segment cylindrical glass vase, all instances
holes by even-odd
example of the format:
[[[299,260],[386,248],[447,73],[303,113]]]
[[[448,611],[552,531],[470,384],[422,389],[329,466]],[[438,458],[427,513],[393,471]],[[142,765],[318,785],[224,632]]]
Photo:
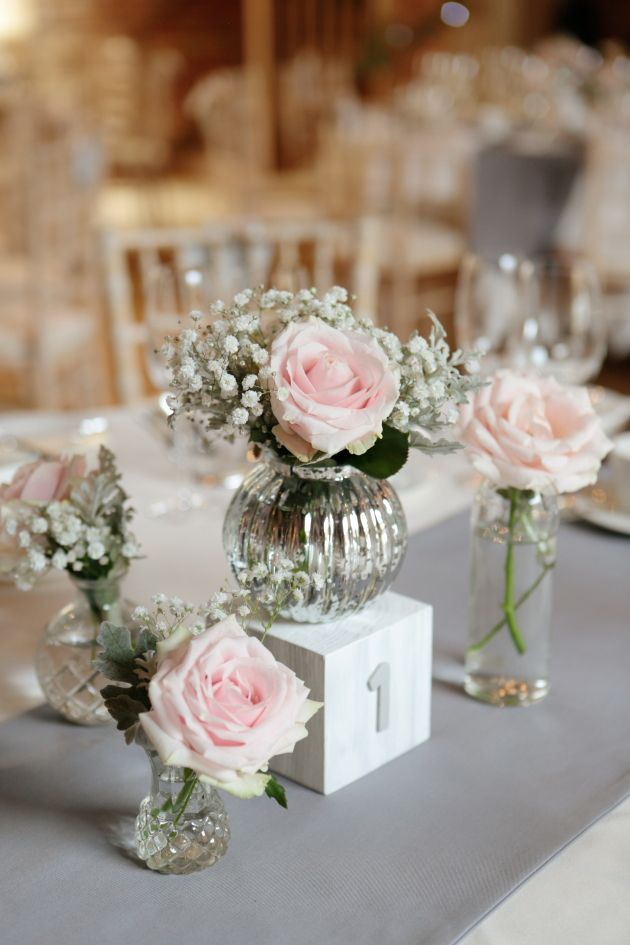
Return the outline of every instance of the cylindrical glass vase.
[[[472,511],[469,613],[469,636],[465,667],[465,690],[470,696],[498,706],[529,705],[542,699],[549,692],[549,672],[552,605],[552,583],[555,560],[558,513],[556,497],[514,489],[498,489],[487,482],[477,494]]]
[[[100,724],[112,721],[99,692],[109,682],[92,665],[98,649],[96,641],[103,620],[124,626],[130,624],[133,605],[121,597],[120,583],[125,571],[94,580],[87,580],[73,575],[72,580],[78,592],[74,600],[62,608],[47,624],[37,651],[35,665],[39,682],[48,703],[70,722],[86,725]]]
[[[317,623],[332,620],[360,610],[390,587],[401,565],[407,544],[407,525],[400,501],[390,482],[373,478],[350,466],[303,466],[268,457],[255,466],[236,492],[227,511],[223,532],[224,547],[230,565],[236,577],[260,561],[272,569],[281,559],[304,560],[309,574],[319,576],[320,580],[311,582],[302,602],[287,605],[281,612],[282,616],[301,622]]]
[[[164,765],[155,751],[147,750],[152,772],[151,792],[141,803],[135,826],[135,837],[138,856],[152,869],[162,873],[185,874],[197,871],[213,865],[227,852],[230,836],[228,816],[220,796],[214,788],[199,782],[189,770],[180,767]]]

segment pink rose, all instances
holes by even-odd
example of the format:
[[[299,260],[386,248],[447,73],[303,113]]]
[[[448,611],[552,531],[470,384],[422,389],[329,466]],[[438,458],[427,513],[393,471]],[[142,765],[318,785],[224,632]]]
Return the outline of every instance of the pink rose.
[[[84,476],[86,467],[85,458],[80,455],[65,460],[51,461],[41,460],[20,466],[14,475],[10,483],[0,486],[0,502],[6,502],[16,499],[26,501],[49,502],[55,500],[59,501],[67,497],[73,479]]]
[[[458,437],[466,447],[476,470],[499,487],[554,493],[574,492],[596,481],[601,462],[613,445],[605,435],[586,389],[579,387],[562,387],[553,377],[537,377],[504,370],[496,373],[490,384],[479,389],[460,410]]]
[[[164,763],[192,768],[202,780],[241,797],[263,794],[268,777],[264,772],[271,756],[292,751],[297,741],[307,735],[305,724],[321,705],[307,699],[309,691],[290,669],[276,661],[272,654],[257,638],[248,636],[232,615],[196,637],[183,627],[158,646],[158,670],[148,686],[152,710],[140,715],[141,726]]]
[[[271,407],[279,424],[272,429],[278,441],[302,461],[308,461],[318,452],[331,456],[345,448],[357,455],[368,450],[382,433],[382,423],[388,417],[396,403],[399,391],[399,374],[374,338],[355,331],[343,331],[329,326],[315,316],[304,320],[291,324],[276,337],[271,346],[270,367],[274,375],[275,388],[271,393]]]

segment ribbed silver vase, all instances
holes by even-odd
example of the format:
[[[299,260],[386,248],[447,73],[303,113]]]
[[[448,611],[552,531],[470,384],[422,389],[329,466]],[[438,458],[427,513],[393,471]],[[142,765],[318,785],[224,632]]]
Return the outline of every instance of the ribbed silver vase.
[[[291,604],[282,611],[282,616],[301,622],[317,623],[332,620],[359,610],[390,587],[400,567],[407,546],[407,527],[400,500],[388,481],[375,479],[349,466],[322,467],[293,465],[268,456],[254,467],[234,495],[225,518],[223,540],[228,561],[236,577],[259,561],[272,568],[281,557],[296,561],[303,555],[310,574],[320,574],[320,589],[311,584],[301,604]]]

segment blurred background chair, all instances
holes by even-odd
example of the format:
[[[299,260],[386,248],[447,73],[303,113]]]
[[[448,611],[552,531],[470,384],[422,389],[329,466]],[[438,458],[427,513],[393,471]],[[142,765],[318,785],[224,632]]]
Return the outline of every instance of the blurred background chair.
[[[158,229],[107,233],[104,237],[106,295],[110,320],[113,358],[121,400],[132,401],[146,393],[146,355],[161,344],[161,335],[178,331],[178,325],[194,307],[207,310],[211,301],[219,299],[229,300],[246,286],[270,285],[291,290],[313,286],[323,291],[335,284],[342,284],[357,293],[356,308],[368,318],[374,311],[377,286],[378,260],[369,256],[369,234],[360,226],[324,220],[297,222],[243,220],[224,224],[211,224],[193,229]],[[156,372],[150,368],[155,383]]]
[[[466,249],[491,259],[506,255],[592,260],[601,281],[609,338],[603,380],[630,389],[630,266],[627,262],[630,235],[629,167],[630,66],[623,23],[614,42],[594,43],[615,25],[608,0],[599,4],[600,25],[592,36],[558,35],[558,25],[583,32],[571,3],[543,2],[523,13],[518,0],[490,0],[482,5],[399,3],[394,0],[235,0],[125,3],[121,0],[6,0],[0,13],[0,387],[3,404],[72,405],[134,399],[151,388],[142,349],[147,337],[147,274],[157,266],[185,267],[192,261],[203,274],[203,304],[254,281],[314,279],[315,258],[335,257],[330,276],[354,289],[363,312],[402,333],[426,326],[426,307],[433,308],[453,334],[456,279]],[[174,281],[178,313],[184,315],[190,298],[181,292]],[[308,235],[297,248],[289,226]],[[510,326],[493,298],[493,317]]]

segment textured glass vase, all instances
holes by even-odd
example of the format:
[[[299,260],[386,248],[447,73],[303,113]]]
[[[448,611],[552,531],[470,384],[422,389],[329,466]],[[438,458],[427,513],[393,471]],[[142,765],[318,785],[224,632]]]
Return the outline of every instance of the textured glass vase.
[[[217,791],[212,787],[196,782],[191,792],[187,791],[186,768],[164,765],[155,751],[147,750],[152,772],[151,792],[141,803],[135,826],[135,837],[138,856],[152,869],[162,873],[183,874],[194,872],[211,866],[226,853],[230,838],[228,815]],[[181,803],[183,794],[185,803]]]
[[[36,669],[39,682],[48,703],[69,721],[86,725],[100,724],[111,721],[100,695],[100,689],[109,683],[92,665],[97,649],[96,639],[102,622],[107,620],[122,625],[130,623],[133,605],[121,598],[120,587],[124,571],[94,581],[71,577],[78,593],[74,600],[59,611],[47,624],[36,654]]]
[[[516,490],[498,490],[490,484],[485,484],[476,496],[472,512],[469,617],[469,641],[466,656],[465,690],[470,696],[499,706],[528,705],[542,699],[549,691],[549,673],[553,572],[558,522],[557,501],[555,497]]]
[[[292,465],[268,457],[255,466],[236,492],[226,514],[223,533],[224,546],[229,563],[236,577],[259,561],[271,567],[282,557],[296,561],[304,555],[309,573],[321,575],[321,587],[310,586],[302,603],[289,605],[280,612],[284,617],[302,622],[319,623],[358,611],[390,587],[400,567],[407,546],[407,527],[400,500],[388,481],[374,479],[349,466],[324,467]]]

